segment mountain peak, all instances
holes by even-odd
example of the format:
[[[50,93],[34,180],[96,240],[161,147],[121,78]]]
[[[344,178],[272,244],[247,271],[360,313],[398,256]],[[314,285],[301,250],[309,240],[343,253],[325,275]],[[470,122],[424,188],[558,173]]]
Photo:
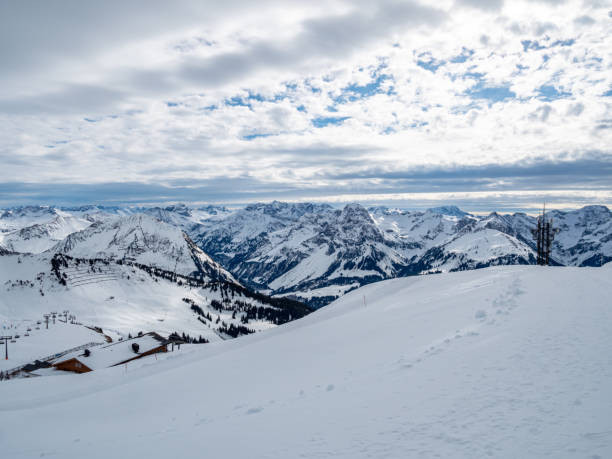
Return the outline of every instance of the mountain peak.
[[[358,203],[348,203],[350,204],[346,204],[342,211],[345,214],[356,214],[369,215],[368,211],[365,207]]]
[[[455,205],[448,205],[446,206],[442,206],[426,209],[430,212],[443,215],[458,217],[460,218],[469,215],[469,213],[463,211]]]
[[[298,219],[306,214],[325,212],[332,209],[332,207],[326,204],[318,204],[306,202],[302,203],[290,203],[279,201],[274,201],[270,203],[255,203],[247,205],[244,209],[244,211],[252,213],[259,213],[275,217],[294,220]]]
[[[80,258],[122,259],[150,266],[158,267],[179,274],[225,280],[232,282],[236,282],[232,275],[215,262],[192,242],[190,238],[178,228],[163,222],[147,214],[135,214],[104,222],[98,222],[83,230],[72,234],[52,248],[50,252],[61,253]]]

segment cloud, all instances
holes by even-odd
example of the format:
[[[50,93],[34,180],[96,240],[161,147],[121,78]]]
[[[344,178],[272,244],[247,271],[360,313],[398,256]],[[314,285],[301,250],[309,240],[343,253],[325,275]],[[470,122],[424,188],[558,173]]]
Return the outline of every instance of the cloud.
[[[292,182],[272,184],[249,176],[200,180],[179,180],[165,184],[130,182],[113,182],[94,184],[73,183],[43,184],[13,182],[0,184],[0,205],[23,205],[43,202],[48,204],[65,205],[93,204],[106,205],[149,205],[168,202],[243,204],[258,201],[280,200],[299,201],[309,200],[336,203],[355,201],[374,204],[403,205],[412,208],[430,207],[442,203],[453,203],[471,211],[505,210],[509,211],[530,210],[545,200],[553,205],[558,202],[562,207],[576,207],[596,202],[612,206],[612,194],[606,186],[612,178],[612,159],[595,151],[579,159],[562,162],[543,159],[533,162],[504,166],[490,164],[477,167],[454,166],[447,168],[436,167],[397,171],[389,171],[370,169],[357,174],[342,174],[318,177],[327,184],[315,186]],[[338,182],[351,179],[350,195]]]
[[[595,24],[596,22],[593,18],[587,15],[584,15],[577,17],[574,19],[574,23],[579,24],[577,25],[589,26]]]
[[[263,68],[284,68],[301,64],[312,59],[345,58],[375,40],[392,35],[395,31],[405,27],[417,27],[421,25],[437,25],[445,19],[445,13],[438,9],[408,1],[404,2],[382,2],[373,12],[366,9],[323,18],[311,19],[302,22],[300,33],[281,44],[276,42],[262,41],[255,42],[238,52],[222,53],[203,60],[192,60],[183,64],[178,73],[182,78],[200,85],[219,85],[239,79],[247,74],[253,74]]]
[[[462,6],[466,6],[481,9],[487,11],[498,11],[502,8],[504,4],[504,0],[457,0],[457,4]]]
[[[543,105],[539,107],[538,106],[537,110],[530,115],[530,119],[532,120],[536,120],[544,123],[548,121],[550,115],[553,110],[553,108],[549,105]]]
[[[559,172],[562,164],[583,165],[585,152],[600,151],[599,172],[610,159],[610,87],[607,41],[609,21],[601,19],[609,4],[574,0],[559,2],[517,0],[512,2],[465,0],[456,2],[386,1],[379,2],[331,0],[324,5],[313,2],[247,1],[154,3],[110,1],[103,5],[64,1],[49,5],[26,1],[0,6],[0,49],[5,57],[0,87],[0,183],[15,185],[12,193],[5,189],[3,200],[20,199],[19,191],[52,197],[128,200],[196,199],[193,189],[215,201],[275,198],[332,199],[359,191],[361,196],[392,193],[395,187],[414,194],[435,187],[443,192],[476,192],[473,184],[492,190],[517,193],[533,188],[544,173],[536,174],[540,160]],[[597,170],[584,167],[579,175],[560,174],[540,182],[550,190],[583,187],[610,189]],[[496,164],[517,176],[497,176]],[[419,175],[419,171],[439,171],[439,177]],[[522,174],[530,163],[533,179]],[[393,179],[392,171],[406,174]]]
[[[567,113],[568,116],[579,116],[583,112],[585,107],[583,103],[577,102],[579,103],[572,104],[568,106]]]
[[[57,91],[19,98],[5,99],[0,99],[0,112],[19,115],[64,114],[101,113],[114,107],[126,97],[124,92],[104,87],[84,85],[67,85]]]

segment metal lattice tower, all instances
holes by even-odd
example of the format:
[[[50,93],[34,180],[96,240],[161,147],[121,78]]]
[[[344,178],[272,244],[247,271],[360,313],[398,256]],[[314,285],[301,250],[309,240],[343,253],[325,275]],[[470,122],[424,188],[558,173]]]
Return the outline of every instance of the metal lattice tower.
[[[544,205],[542,215],[538,216],[536,228],[531,231],[536,242],[537,258],[537,264],[540,265],[545,266],[549,265],[551,258],[552,243],[556,234],[559,232],[559,229],[553,227],[553,218],[548,219],[546,216],[545,203]]]

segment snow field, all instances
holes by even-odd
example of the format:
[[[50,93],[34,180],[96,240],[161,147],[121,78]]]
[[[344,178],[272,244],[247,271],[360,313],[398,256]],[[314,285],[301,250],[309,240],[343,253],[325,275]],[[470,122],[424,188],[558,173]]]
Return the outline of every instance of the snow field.
[[[352,292],[314,314],[266,332],[233,340],[200,346],[128,369],[115,368],[83,375],[6,382],[0,385],[0,412],[13,421],[0,427],[3,453],[14,459],[55,455],[62,458],[99,457],[195,457],[270,458],[326,457],[343,458],[375,457],[532,458],[608,457],[612,452],[612,359],[609,352],[612,344],[612,276],[609,269],[570,268],[498,267],[475,271],[398,279],[372,284]]]

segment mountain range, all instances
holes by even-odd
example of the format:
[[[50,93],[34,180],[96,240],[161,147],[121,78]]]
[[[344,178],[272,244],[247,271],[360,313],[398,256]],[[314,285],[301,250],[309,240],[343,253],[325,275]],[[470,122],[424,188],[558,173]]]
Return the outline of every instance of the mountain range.
[[[531,233],[537,218],[523,213],[506,214],[472,215],[452,205],[418,211],[349,204],[339,209],[325,204],[276,202],[260,203],[236,209],[214,206],[192,208],[182,204],[163,207],[19,207],[0,211],[0,251],[37,253],[48,251],[79,257],[126,259],[143,264],[148,264],[185,275],[220,276],[224,279],[271,296],[287,296],[319,307],[362,285],[380,280],[413,275],[466,270],[498,265],[535,264],[534,242]],[[553,245],[552,264],[576,266],[601,266],[612,259],[612,212],[605,206],[588,206],[574,211],[551,211],[547,213],[559,230]]]
[[[202,342],[211,342],[257,332],[302,317],[311,311],[304,304],[285,298],[272,298],[244,287],[227,271],[206,254],[179,228],[162,222],[147,214],[137,213],[96,220],[84,229],[74,232],[41,253],[17,253],[11,249],[0,253],[0,322],[12,323],[16,320],[36,321],[52,311],[68,310],[86,325],[103,328],[121,337],[140,331],[156,331],[166,335],[177,333]],[[33,234],[22,229],[8,234]]]

